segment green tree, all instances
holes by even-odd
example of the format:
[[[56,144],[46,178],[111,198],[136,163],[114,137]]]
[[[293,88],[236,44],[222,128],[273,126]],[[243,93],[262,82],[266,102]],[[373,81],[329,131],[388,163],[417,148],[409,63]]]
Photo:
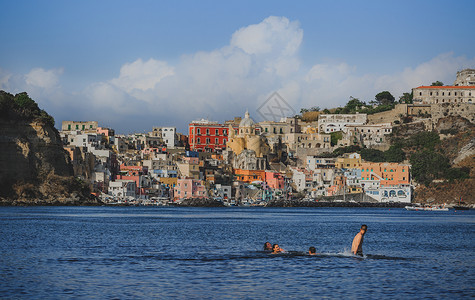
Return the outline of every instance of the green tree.
[[[427,186],[435,179],[444,178],[446,173],[446,169],[450,169],[450,164],[448,158],[438,153],[431,149],[425,149],[411,155],[410,160],[412,167],[412,175],[416,181]]]
[[[363,160],[373,162],[384,162],[385,160],[384,152],[374,149],[370,149],[364,148],[363,150],[362,148],[360,153]]]
[[[355,112],[361,108],[367,107],[366,106],[366,104],[358,99],[359,98],[354,98],[350,96],[350,100],[348,102],[345,106],[350,112]]]
[[[380,105],[391,105],[394,103],[395,99],[393,95],[388,91],[384,91],[379,93],[375,96],[375,99],[378,103]]]
[[[405,157],[405,152],[402,150],[401,145],[391,145],[389,149],[388,150],[384,152],[384,155],[385,161],[390,162],[399,162],[397,163],[404,161]]]
[[[330,133],[331,137],[331,145],[334,146],[338,144],[338,140],[342,139],[342,135],[343,136],[341,131],[336,131],[338,132],[332,132]]]
[[[444,85],[441,81],[437,81],[435,82],[434,82],[430,85],[433,86],[443,86]]]
[[[412,104],[413,102],[413,93],[411,90],[411,93],[404,93],[402,94],[404,95],[400,96],[399,101],[401,103]]]

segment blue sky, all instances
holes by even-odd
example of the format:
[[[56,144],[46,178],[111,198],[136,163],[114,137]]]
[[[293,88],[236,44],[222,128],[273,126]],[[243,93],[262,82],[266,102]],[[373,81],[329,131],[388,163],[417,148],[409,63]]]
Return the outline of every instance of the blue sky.
[[[256,110],[276,90],[295,111],[311,106],[332,107],[345,104],[351,96],[370,102],[379,91],[388,90],[397,98],[414,87],[440,80],[446,84],[453,84],[456,71],[466,68],[475,68],[475,23],[473,19],[475,1],[168,1],[0,1],[0,88],[14,94],[24,90],[55,118],[58,125],[64,120],[98,120],[100,125],[114,128],[121,133],[150,131],[153,126],[175,126],[184,133],[190,120],[205,118],[220,121],[243,115],[247,108],[254,119],[261,120]]]

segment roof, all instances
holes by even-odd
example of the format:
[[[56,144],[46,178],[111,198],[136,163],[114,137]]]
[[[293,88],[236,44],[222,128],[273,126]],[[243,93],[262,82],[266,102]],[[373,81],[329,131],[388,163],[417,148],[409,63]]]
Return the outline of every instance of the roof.
[[[415,89],[475,89],[475,86],[420,86]]]

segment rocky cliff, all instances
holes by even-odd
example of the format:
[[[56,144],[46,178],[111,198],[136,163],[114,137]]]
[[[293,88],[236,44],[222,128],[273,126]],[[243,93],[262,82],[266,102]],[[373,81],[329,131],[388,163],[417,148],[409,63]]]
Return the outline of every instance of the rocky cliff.
[[[63,148],[58,131],[54,127],[52,119],[47,113],[39,109],[35,102],[24,93],[14,96],[0,90],[0,204],[7,205],[54,204],[80,204],[88,202],[89,192],[87,186],[73,177],[73,171],[68,154]]]

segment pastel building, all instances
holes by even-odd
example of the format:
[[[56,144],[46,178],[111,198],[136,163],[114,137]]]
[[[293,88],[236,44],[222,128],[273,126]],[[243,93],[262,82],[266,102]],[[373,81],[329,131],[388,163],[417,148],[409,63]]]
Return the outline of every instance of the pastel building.
[[[268,186],[273,189],[280,189],[280,190],[284,189],[285,183],[284,175],[281,173],[273,171],[266,171],[265,174],[265,180]]]
[[[361,166],[361,178],[360,182],[364,193],[367,195],[380,202],[403,202],[410,203],[412,196],[412,190],[410,172],[410,166],[408,165],[393,163],[372,163],[364,162]]]
[[[174,188],[174,199],[178,201],[189,198],[203,198],[207,197],[206,189],[201,180],[190,178],[181,178],[177,180],[177,184]]]
[[[252,170],[234,169],[234,174],[237,181],[245,182],[247,183],[251,183],[255,181],[260,181],[264,182],[266,178],[266,171],[264,170]]]

